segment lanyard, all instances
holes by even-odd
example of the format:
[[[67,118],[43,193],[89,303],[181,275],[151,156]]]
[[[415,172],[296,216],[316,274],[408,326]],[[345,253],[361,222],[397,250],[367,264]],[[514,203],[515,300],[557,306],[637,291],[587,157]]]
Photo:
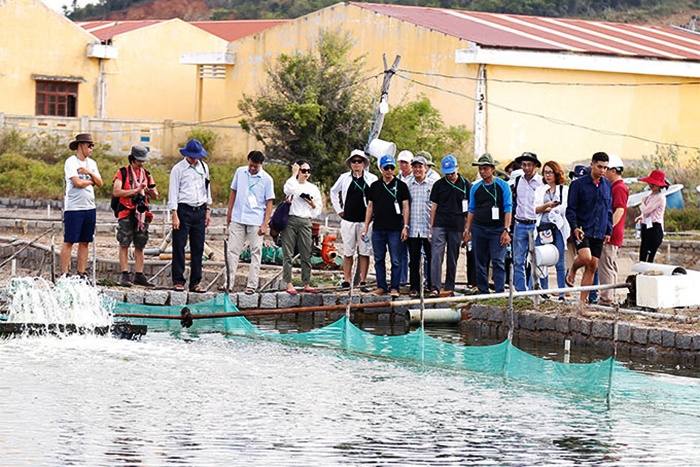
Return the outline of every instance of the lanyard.
[[[386,183],[382,182],[382,183],[384,187],[392,196],[396,201],[397,199],[397,193],[396,195],[397,189],[397,185],[395,184],[393,190],[389,189]],[[393,181],[395,182],[395,180]]]
[[[361,190],[364,196],[364,194],[367,186],[365,182],[364,186],[360,186],[357,182],[358,179],[357,179],[351,175],[353,182],[357,188]],[[365,180],[363,179],[362,179],[363,181]]]
[[[250,181],[250,174],[251,173],[247,172],[248,182],[248,190],[249,192],[260,182],[261,178],[260,176],[257,177],[257,181],[253,184],[251,186]]]
[[[204,177],[205,173],[203,172],[199,172],[195,166],[188,164],[188,168],[190,168],[194,170],[196,174],[201,175],[199,176]],[[199,165],[198,163],[197,165]]]
[[[445,178],[445,179],[447,182],[449,184],[454,188],[464,194],[464,198],[467,198],[466,182],[464,183],[465,187],[464,189],[461,188],[454,184],[446,177]],[[460,174],[459,176],[459,180],[463,180],[462,176]]]
[[[494,206],[497,206],[497,190],[494,182],[494,192],[492,193],[487,189],[485,184],[482,183],[482,186],[487,193],[494,199]]]

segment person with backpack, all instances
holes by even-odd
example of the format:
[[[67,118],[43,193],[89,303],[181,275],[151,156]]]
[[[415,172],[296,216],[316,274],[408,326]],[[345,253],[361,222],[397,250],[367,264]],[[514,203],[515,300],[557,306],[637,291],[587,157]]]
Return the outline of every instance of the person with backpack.
[[[197,293],[203,293],[207,290],[200,286],[202,278],[202,258],[204,251],[205,233],[211,219],[209,206],[212,202],[210,186],[210,174],[208,166],[202,159],[209,155],[199,140],[190,140],[180,152],[184,158],[173,167],[170,174],[168,201],[168,207],[172,214],[172,250],[173,254],[172,265],[172,271],[173,291],[184,291],[185,277],[185,248],[189,237],[190,253],[190,264],[189,291]]]
[[[119,246],[119,259],[121,270],[121,277],[119,282],[121,286],[129,287],[134,284],[149,287],[155,286],[144,276],[144,251],[149,237],[148,228],[154,216],[149,209],[149,199],[158,199],[158,193],[154,179],[149,172],[143,168],[148,159],[148,150],[142,146],[134,145],[131,149],[128,159],[129,164],[116,171],[113,181],[113,201],[112,206],[118,221],[116,236]],[[134,263],[135,275],[132,283],[129,271],[128,258],[128,249],[133,242],[134,248]]]

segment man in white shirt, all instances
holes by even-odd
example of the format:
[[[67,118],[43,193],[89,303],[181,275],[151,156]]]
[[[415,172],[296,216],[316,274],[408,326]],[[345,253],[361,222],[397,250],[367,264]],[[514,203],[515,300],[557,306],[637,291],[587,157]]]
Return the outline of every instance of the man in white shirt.
[[[94,186],[101,187],[103,182],[96,163],[91,157],[95,145],[91,134],[83,133],[76,136],[75,140],[69,144],[69,148],[77,152],[66,160],[64,166],[66,189],[64,200],[64,241],[61,252],[61,267],[63,275],[68,275],[70,267],[73,243],[78,243],[77,258],[77,270],[80,277],[87,279],[86,271],[88,252],[88,244],[94,240],[94,236],[96,221],[96,211]]]
[[[202,293],[206,291],[200,284],[202,277],[202,257],[204,250],[205,232],[210,223],[210,209],[208,205],[212,203],[210,187],[210,178],[208,166],[201,160],[209,154],[198,140],[190,140],[185,147],[179,150],[185,158],[175,165],[171,171],[170,177],[168,207],[172,214],[172,249],[173,253],[172,266],[172,273],[173,289],[177,291],[184,291],[185,277],[185,247],[189,237],[190,251],[190,267],[189,288],[191,292]]]
[[[343,288],[349,288],[352,277],[352,270],[355,252],[358,250],[360,275],[360,287],[366,289],[366,279],[369,266],[369,259],[372,252],[370,243],[361,239],[360,235],[363,229],[368,199],[367,197],[370,185],[377,180],[377,176],[369,172],[369,157],[361,150],[353,150],[345,163],[351,170],[341,175],[330,190],[332,204],[336,212],[341,218],[340,232],[343,243],[344,267],[344,280],[342,284]]]
[[[525,152],[514,161],[521,164],[524,175],[515,178],[513,189],[514,219],[515,220],[512,240],[513,256],[513,285],[518,292],[528,290],[528,286],[532,287],[531,277],[526,277],[526,263],[529,250],[529,240],[536,228],[536,218],[534,202],[534,191],[543,184],[542,176],[536,171],[542,166],[536,154],[529,152]]]
[[[273,178],[263,169],[264,155],[261,151],[253,150],[247,156],[248,164],[237,169],[232,180],[227,212],[228,240],[228,251],[229,273],[228,282],[229,286],[233,286],[240,256],[246,241],[250,244],[251,260],[245,293],[253,294],[258,286],[263,240],[267,231],[275,196]]]

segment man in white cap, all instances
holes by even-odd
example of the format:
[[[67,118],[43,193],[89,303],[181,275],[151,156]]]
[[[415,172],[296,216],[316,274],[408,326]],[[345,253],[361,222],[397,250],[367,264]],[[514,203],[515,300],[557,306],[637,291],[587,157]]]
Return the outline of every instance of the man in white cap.
[[[351,170],[340,176],[330,190],[331,202],[336,212],[341,218],[341,225],[340,232],[343,243],[344,267],[344,279],[342,284],[343,288],[349,288],[352,280],[352,269],[356,250],[359,257],[360,286],[363,291],[367,291],[366,279],[372,250],[369,241],[363,241],[361,234],[364,224],[368,200],[369,187],[377,180],[377,176],[369,172],[369,157],[361,150],[356,149],[352,151],[344,163]]]
[[[396,178],[406,183],[413,177],[413,173],[411,163],[414,158],[414,156],[412,152],[408,150],[403,150],[398,153],[397,159],[399,172]]]
[[[611,182],[612,202],[612,233],[607,243],[604,243],[598,266],[600,283],[605,285],[617,283],[618,279],[617,257],[624,238],[624,223],[626,215],[629,191],[621,176],[624,169],[624,163],[618,155],[609,155],[608,165],[605,176]],[[615,303],[615,291],[610,289],[600,291],[600,304],[609,306]]]

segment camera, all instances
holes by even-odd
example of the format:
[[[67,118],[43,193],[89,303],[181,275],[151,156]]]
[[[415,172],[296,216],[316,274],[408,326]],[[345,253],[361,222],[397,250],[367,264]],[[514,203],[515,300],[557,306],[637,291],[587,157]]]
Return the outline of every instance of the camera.
[[[311,200],[314,198],[309,194],[307,193],[303,193],[299,195],[302,199]]]
[[[141,194],[137,194],[132,197],[132,202],[136,208],[136,209],[139,213],[143,213],[147,211],[148,211],[148,206],[146,203],[146,199],[145,195]]]

